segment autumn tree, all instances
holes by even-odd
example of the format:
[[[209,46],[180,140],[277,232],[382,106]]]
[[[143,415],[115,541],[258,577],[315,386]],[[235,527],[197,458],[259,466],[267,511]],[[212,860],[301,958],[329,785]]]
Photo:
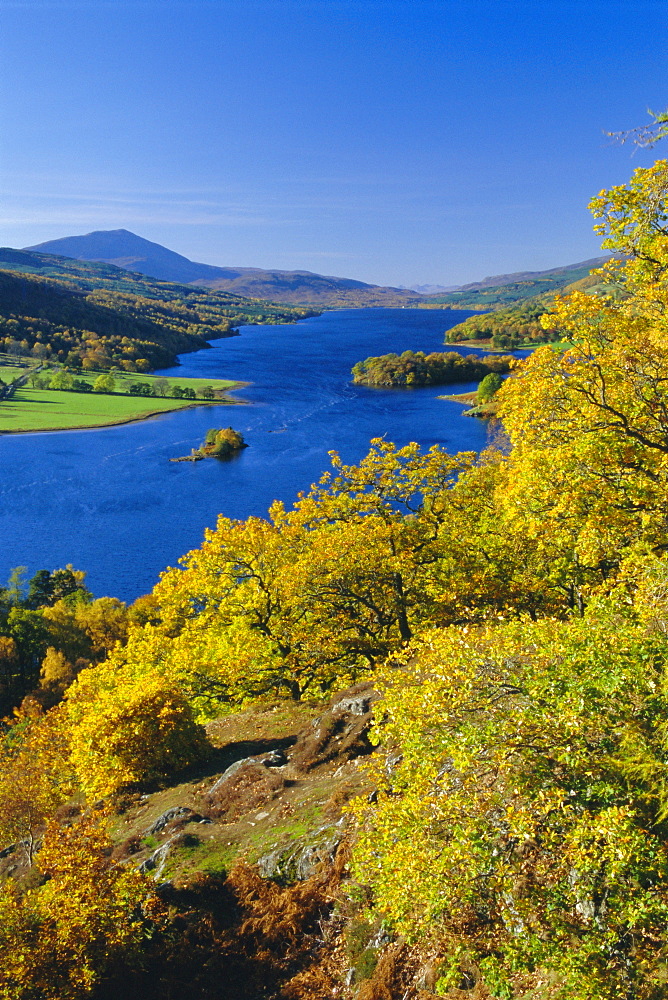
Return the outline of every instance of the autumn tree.
[[[119,671],[112,660],[95,668],[83,670],[67,692],[64,709],[70,750],[69,759],[83,792],[92,799],[108,795],[127,785],[165,777],[202,758],[209,748],[204,731],[194,720],[191,706],[177,685],[155,671],[135,674]]]
[[[104,818],[92,813],[65,827],[53,821],[47,828],[36,861],[43,882],[22,892],[9,879],[0,889],[0,997],[6,1000],[83,1000],[115,965],[128,962],[145,937],[147,929],[140,907],[149,890],[147,879],[134,868],[115,864],[110,857],[110,845],[104,829]]]
[[[507,517],[531,535],[546,564],[551,563],[556,584],[571,592],[571,604],[581,607],[592,587],[601,586],[614,575],[624,551],[638,542],[664,547],[668,475],[668,356],[666,349],[668,290],[668,235],[667,231],[668,163],[660,161],[651,168],[636,171],[630,184],[602,193],[591,203],[607,248],[627,256],[612,260],[600,273],[605,285],[600,295],[577,292],[557,302],[548,322],[558,324],[568,348],[560,353],[540,347],[499,391],[500,415],[513,447],[509,461],[515,476],[499,502]]]
[[[69,762],[69,745],[62,712],[56,709],[44,716],[35,718],[21,717],[0,744],[0,839],[3,847],[16,842],[31,865],[33,860],[37,837],[55,808],[63,802],[74,788],[73,774]]]
[[[251,518],[241,523],[220,517],[216,531],[207,532],[203,546],[183,558],[184,569],[168,571],[154,592],[160,607],[163,634],[170,637],[160,662],[178,664],[183,676],[226,699],[236,700],[277,689],[295,698],[342,683],[374,665],[409,639],[420,622],[434,620],[439,596],[425,585],[425,573],[436,563],[440,545],[439,528],[449,515],[448,496],[458,476],[472,463],[473,455],[450,457],[436,448],[423,455],[414,444],[401,449],[376,440],[370,453],[358,466],[346,466],[333,454],[334,474],[328,474],[289,510],[277,502],[271,507],[269,520]],[[144,642],[141,632],[131,636],[127,657]]]
[[[442,967],[441,989],[458,985],[464,968],[500,996],[513,997],[513,974],[521,970],[538,972],[530,995],[585,1000],[623,996],[650,999],[661,977],[668,901],[667,788],[664,776],[666,632],[640,621],[640,608],[631,609],[625,589],[603,602],[591,605],[584,619],[496,624],[468,631],[454,628],[431,632],[410,653],[403,665],[384,672],[376,735],[390,751],[372,758],[367,770],[379,789],[377,805],[362,801],[356,809],[363,823],[356,854],[355,877],[373,888],[376,906],[398,932],[437,943],[447,957]]]
[[[622,996],[648,1000],[664,995],[663,957],[668,899],[668,797],[665,770],[667,624],[668,360],[666,349],[668,290],[668,163],[662,162],[635,172],[631,183],[602,193],[591,203],[608,248],[622,255],[603,268],[598,294],[575,293],[558,302],[548,320],[567,340],[563,353],[540,347],[499,389],[500,411],[511,448],[491,461],[487,495],[496,519],[479,503],[486,465],[479,463],[461,475],[453,494],[471,499],[473,566],[484,552],[494,564],[512,566],[512,553],[498,547],[499,532],[529,555],[526,584],[539,600],[530,619],[507,607],[462,626],[429,631],[383,674],[377,738],[390,750],[368,766],[378,786],[378,803],[357,805],[363,828],[356,854],[356,875],[372,887],[377,906],[398,932],[431,940],[447,955],[438,989],[445,992],[466,977],[483,981],[496,996],[514,997],[517,973],[531,974],[531,996],[591,1000]],[[440,586],[460,585],[461,578],[446,570]],[[485,590],[470,601],[484,611]]]

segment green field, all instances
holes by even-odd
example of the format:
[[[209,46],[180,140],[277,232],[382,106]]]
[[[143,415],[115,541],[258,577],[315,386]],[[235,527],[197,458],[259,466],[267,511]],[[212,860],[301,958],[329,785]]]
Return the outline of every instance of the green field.
[[[6,383],[13,381],[16,377],[26,373],[35,364],[22,364],[18,362],[12,364],[11,362],[7,363],[7,356],[0,356],[0,379]]]
[[[0,433],[97,427],[139,420],[155,414],[193,406],[231,404],[234,400],[224,398],[214,401],[153,397],[33,389],[27,386],[18,390],[12,398],[0,402]],[[190,386],[195,389],[208,385],[216,389],[226,389],[239,384],[228,380],[169,378],[171,385]],[[150,381],[151,376],[136,376],[128,381]]]
[[[24,373],[28,369],[24,369],[17,367],[8,367],[0,366],[0,378],[3,382],[8,383],[18,376]]]

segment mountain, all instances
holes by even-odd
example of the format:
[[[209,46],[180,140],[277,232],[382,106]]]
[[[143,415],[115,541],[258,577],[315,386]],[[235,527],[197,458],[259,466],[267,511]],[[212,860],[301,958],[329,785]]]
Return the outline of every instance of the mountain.
[[[422,297],[422,301],[431,305],[442,305],[456,308],[482,310],[495,310],[522,303],[526,300],[547,293],[556,293],[577,281],[587,278],[593,268],[601,267],[609,259],[609,255],[596,258],[543,271],[526,271],[488,277],[478,282],[469,283],[447,292]]]
[[[23,249],[89,261],[98,261],[163,280],[199,286],[247,297],[267,299],[277,303],[325,307],[400,306],[419,303],[421,297],[412,291],[373,285],[351,279],[320,275],[307,271],[287,271],[242,267],[221,267],[195,262],[167,248],[138,236],[124,229],[109,231],[96,231],[83,236],[75,236],[49,241]]]
[[[334,308],[417,306],[423,304],[482,310],[499,309],[546,292],[554,292],[588,275],[591,268],[600,266],[608,257],[600,257],[543,271],[525,271],[487,277],[480,281],[460,286],[419,286],[400,288],[371,285],[354,279],[323,275],[307,271],[287,271],[246,267],[224,267],[195,262],[157,243],[145,239],[125,229],[117,229],[49,241],[24,249],[84,261],[95,261],[164,281],[207,288],[213,291],[289,305]]]

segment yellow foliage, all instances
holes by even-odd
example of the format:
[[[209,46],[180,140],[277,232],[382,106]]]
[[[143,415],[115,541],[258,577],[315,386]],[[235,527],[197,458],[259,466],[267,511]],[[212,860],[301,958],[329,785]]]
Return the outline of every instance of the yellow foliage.
[[[199,758],[206,750],[204,730],[194,722],[191,708],[178,687],[157,672],[146,673],[137,678],[115,668],[112,662],[82,671],[67,693],[65,709],[67,721],[71,764],[86,795],[93,798],[109,795],[125,785],[158,778],[183,768]]]
[[[53,708],[47,715],[19,722],[0,745],[0,841],[3,846],[16,841],[22,845],[28,861],[32,862],[37,834],[55,808],[71,794],[74,788],[74,781],[69,759],[69,746],[67,729],[62,710]]]
[[[376,805],[360,799],[355,807],[362,824],[355,855],[355,877],[373,888],[377,907],[400,933],[437,940],[451,953],[453,981],[463,952],[498,985],[511,969],[546,966],[560,987],[556,994],[569,1000],[605,1000],[634,981],[633,997],[652,999],[668,910],[668,856],[664,824],[668,801],[665,773],[668,645],[665,631],[648,631],[621,592],[611,600],[592,606],[583,620],[500,623],[477,629],[434,630],[407,655],[405,665],[388,667],[380,681],[385,696],[375,709],[386,752],[371,758],[365,769],[379,789]]]
[[[42,687],[53,686],[65,687],[71,680],[73,676],[73,666],[66,658],[64,654],[53,647],[48,647],[40,671],[40,684]]]
[[[47,881],[21,894],[9,880],[0,890],[0,999],[9,1000],[77,1000],[89,995],[110,963],[121,956],[127,961],[131,950],[142,940],[144,929],[139,907],[149,888],[148,880],[132,868],[115,866],[110,859],[110,848],[98,818],[88,816],[70,827],[61,827],[54,822],[47,827],[37,865]]]

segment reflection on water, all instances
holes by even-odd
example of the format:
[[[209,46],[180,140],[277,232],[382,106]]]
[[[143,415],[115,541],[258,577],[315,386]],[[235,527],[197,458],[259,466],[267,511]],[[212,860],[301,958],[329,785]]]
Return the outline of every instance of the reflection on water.
[[[329,467],[328,450],[338,450],[345,462],[357,462],[367,451],[370,438],[382,436],[398,443],[416,441],[425,448],[436,443],[450,451],[478,449],[485,444],[485,423],[461,415],[461,406],[435,398],[445,389],[383,390],[352,386],[349,380],[351,365],[367,356],[408,349],[443,350],[443,331],[471,313],[442,310],[371,309],[330,312],[291,326],[241,327],[240,336],[215,341],[211,349],[181,356],[181,367],[160,373],[212,377],[230,377],[253,384],[238,394],[252,405],[225,408],[204,406],[106,430],[30,434],[0,437],[0,582],[14,565],[27,565],[30,576],[40,568],[54,569],[69,562],[88,572],[88,584],[96,595],[109,594],[130,600],[152,588],[160,571],[201,542],[205,526],[214,526],[219,513],[236,518],[264,514],[275,497],[289,502]],[[231,462],[170,463],[169,459],[186,453],[201,443],[208,428],[232,424],[250,445]],[[460,385],[456,391],[465,391],[474,385]]]

